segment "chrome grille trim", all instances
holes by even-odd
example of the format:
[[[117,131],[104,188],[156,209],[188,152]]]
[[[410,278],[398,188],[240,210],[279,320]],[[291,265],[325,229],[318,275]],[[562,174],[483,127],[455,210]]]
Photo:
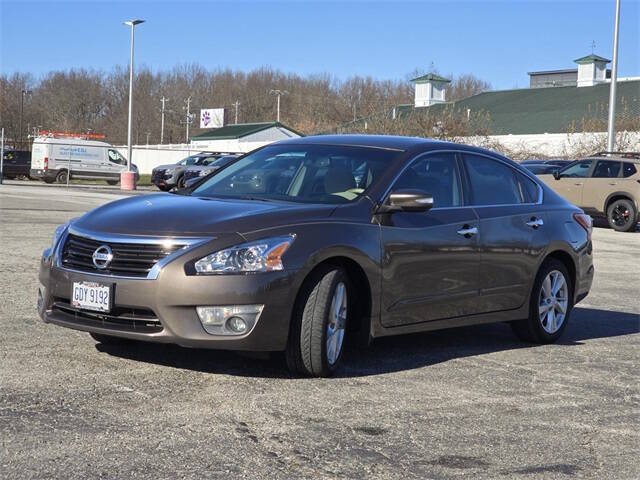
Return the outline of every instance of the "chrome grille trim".
[[[139,280],[155,280],[164,266],[176,258],[182,255],[193,248],[215,239],[215,237],[175,237],[169,236],[165,237],[137,236],[133,236],[121,234],[101,234],[80,229],[72,225],[67,230],[62,236],[58,242],[55,253],[55,263],[56,267],[62,270],[103,277],[112,279],[117,278]],[[63,252],[70,234],[79,237],[83,237],[96,242],[101,242],[106,244],[115,243],[135,245],[163,245],[168,243],[172,245],[177,245],[181,247],[157,261],[149,271],[146,276],[140,276],[109,274],[102,273],[98,270],[92,271],[76,269],[63,264]]]

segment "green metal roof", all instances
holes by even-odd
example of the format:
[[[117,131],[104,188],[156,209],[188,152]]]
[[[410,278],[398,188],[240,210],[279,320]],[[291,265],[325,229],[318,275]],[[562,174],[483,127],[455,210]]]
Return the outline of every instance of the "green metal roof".
[[[436,74],[431,73],[411,79],[412,82],[421,83],[429,81],[435,81],[449,83],[451,82],[451,80]]]
[[[397,114],[401,116],[420,111],[437,114],[449,108],[462,115],[466,115],[468,109],[475,114],[484,113],[488,115],[490,132],[495,135],[506,134],[522,134],[565,133],[569,131],[573,122],[580,129],[583,120],[607,119],[610,84],[605,83],[587,87],[568,86],[564,87],[532,88],[484,92],[453,103],[438,104],[428,107],[416,108],[412,105],[402,105],[397,107]],[[617,82],[617,115],[640,115],[640,81]]]
[[[248,136],[273,127],[277,127],[286,129],[300,136],[304,136],[302,134],[287,126],[279,122],[259,122],[257,123],[248,123],[228,125],[215,129],[210,130],[190,137],[191,140],[196,140],[200,141],[205,140],[219,140],[236,139]]]
[[[585,64],[592,63],[597,61],[602,62],[609,63],[612,61],[610,60],[605,58],[594,54],[591,54],[584,57],[574,60],[575,63],[580,64]]]

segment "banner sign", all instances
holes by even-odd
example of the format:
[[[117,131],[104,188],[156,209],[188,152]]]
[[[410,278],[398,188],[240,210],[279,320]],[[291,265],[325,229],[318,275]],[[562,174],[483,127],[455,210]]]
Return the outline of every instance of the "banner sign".
[[[224,124],[224,108],[215,108],[213,109],[201,109],[200,114],[200,128],[221,128]]]

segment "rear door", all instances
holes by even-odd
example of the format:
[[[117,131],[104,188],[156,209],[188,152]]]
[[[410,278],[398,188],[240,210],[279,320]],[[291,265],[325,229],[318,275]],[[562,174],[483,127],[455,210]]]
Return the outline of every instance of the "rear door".
[[[467,182],[471,193],[470,200],[479,219],[479,246],[481,253],[481,260],[479,281],[480,289],[478,308],[481,313],[514,309],[520,307],[526,299],[538,264],[538,258],[545,246],[544,234],[546,217],[541,204],[541,189],[534,181],[509,164],[495,157],[465,153],[463,156]]]
[[[454,152],[434,152],[417,157],[395,182],[390,191],[405,189],[419,189],[434,196],[434,207],[426,212],[400,212],[379,215],[383,259],[382,276],[382,324],[386,327],[391,327],[438,320],[473,314],[477,311],[478,280],[480,261],[477,232],[478,220],[473,208],[465,204],[458,160]]]
[[[553,190],[575,205],[579,206],[583,206],[583,190],[586,178],[588,177],[592,166],[592,160],[581,160],[559,171],[560,179],[551,178],[549,185]]]
[[[604,204],[609,195],[618,191],[623,183],[622,172],[622,162],[613,160],[597,160],[589,178],[585,179],[585,182],[581,207],[591,210],[592,209],[604,214]]]

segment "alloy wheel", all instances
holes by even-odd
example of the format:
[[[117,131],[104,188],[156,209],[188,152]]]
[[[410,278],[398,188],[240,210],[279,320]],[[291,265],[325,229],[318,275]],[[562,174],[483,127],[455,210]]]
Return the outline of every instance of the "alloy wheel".
[[[538,308],[539,319],[544,330],[549,334],[554,334],[560,329],[566,317],[568,306],[568,285],[563,273],[557,270],[552,270],[545,278],[541,285]]]
[[[331,304],[327,326],[326,339],[326,354],[328,363],[331,365],[335,364],[340,355],[344,337],[347,315],[347,293],[345,284],[341,282],[336,285]]]
[[[630,216],[630,212],[628,208],[624,205],[617,205],[612,212],[612,216],[613,222],[617,225],[622,227],[622,226],[626,225],[629,220]]]

